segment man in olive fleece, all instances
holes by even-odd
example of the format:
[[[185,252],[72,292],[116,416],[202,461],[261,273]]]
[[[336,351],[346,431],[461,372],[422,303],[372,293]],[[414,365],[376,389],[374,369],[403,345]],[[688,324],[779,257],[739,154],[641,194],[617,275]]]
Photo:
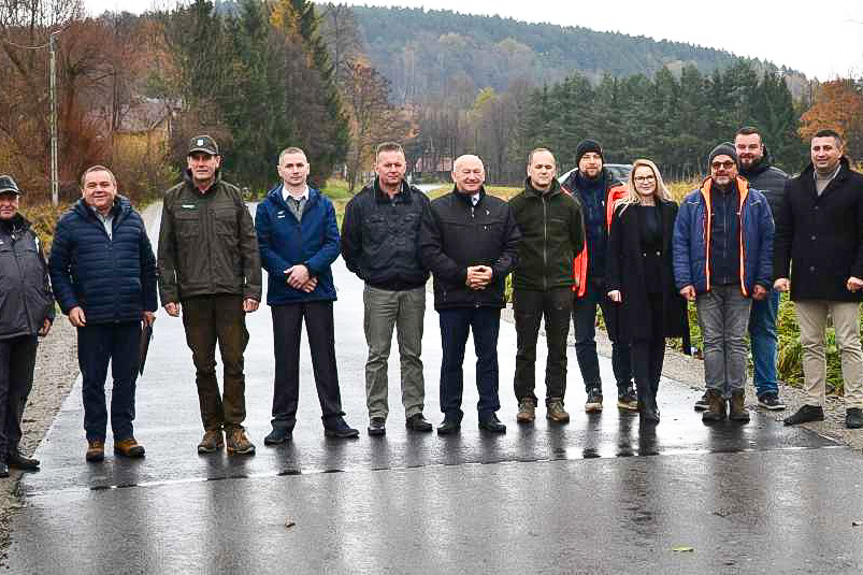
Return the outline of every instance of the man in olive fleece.
[[[513,300],[517,337],[517,350],[514,386],[519,405],[517,420],[520,424],[534,422],[537,399],[534,393],[536,349],[539,328],[544,316],[548,350],[546,368],[546,397],[547,419],[559,423],[567,423],[571,417],[564,409],[567,368],[566,348],[572,308],[572,288],[574,281],[572,260],[584,247],[584,222],[580,204],[570,195],[563,192],[556,178],[556,159],[546,148],[537,148],[529,154],[525,189],[509,202],[522,236],[518,246],[518,262],[513,275]]]
[[[245,386],[243,354],[249,339],[245,324],[245,314],[257,310],[262,294],[262,273],[254,224],[238,188],[220,179],[219,170],[221,157],[216,143],[210,136],[202,135],[191,139],[184,182],[167,191],[164,199],[158,250],[158,261],[161,301],[168,314],[175,317],[182,312],[187,344],[192,351],[201,412],[205,433],[198,447],[199,454],[215,452],[223,446],[223,429],[227,438],[228,454],[253,454],[256,448],[246,437],[242,423],[245,418]],[[215,348],[218,341],[224,366],[224,397],[220,393],[215,372]]]

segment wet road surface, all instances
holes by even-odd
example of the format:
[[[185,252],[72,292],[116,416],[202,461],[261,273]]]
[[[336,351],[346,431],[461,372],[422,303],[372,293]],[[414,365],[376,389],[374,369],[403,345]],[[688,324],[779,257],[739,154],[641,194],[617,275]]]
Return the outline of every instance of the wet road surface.
[[[775,415],[753,411],[751,424],[705,427],[691,407],[701,392],[667,380],[660,389],[661,424],[653,431],[640,429],[637,417],[616,411],[610,361],[602,359],[607,404],[603,414],[588,416],[581,410],[585,397],[572,348],[569,354],[570,372],[567,399],[573,422],[564,426],[547,423],[541,406],[536,425],[516,426],[513,387],[515,328],[504,321],[500,334],[501,416],[509,433],[493,437],[476,429],[473,357],[470,341],[465,363],[465,417],[459,437],[407,433],[400,403],[396,345],[390,363],[390,415],[385,438],[367,437],[363,369],[366,351],[362,327],[362,284],[338,262],[333,266],[340,299],[336,304],[336,343],[343,402],[348,422],[362,430],[359,440],[324,439],[307,348],[303,343],[299,421],[290,444],[273,448],[262,445],[268,431],[272,393],[272,331],[268,307],[247,317],[251,339],[246,354],[248,431],[259,452],[253,457],[199,456],[194,449],[202,433],[190,353],[186,347],[181,321],[160,313],[145,375],[138,381],[136,437],[148,450],[144,461],[115,460],[108,442],[104,464],[84,463],[83,411],[78,381],[37,454],[44,467],[21,482],[28,504],[16,518],[7,563],[13,573],[237,573],[515,571],[606,573],[637,572],[858,573],[863,572],[863,528],[851,524],[863,519],[863,456],[804,430],[784,428]],[[439,423],[437,392],[441,349],[437,316],[429,293],[423,354],[427,391],[426,416]],[[538,366],[545,366],[541,338]]]

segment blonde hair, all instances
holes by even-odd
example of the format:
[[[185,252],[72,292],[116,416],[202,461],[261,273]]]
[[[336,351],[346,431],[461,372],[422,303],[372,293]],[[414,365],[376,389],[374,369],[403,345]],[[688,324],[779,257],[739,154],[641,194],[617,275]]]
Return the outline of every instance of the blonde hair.
[[[640,167],[648,167],[652,172],[655,178],[655,183],[654,198],[667,201],[672,197],[665,185],[660,172],[655,163],[650,160],[644,159],[637,159],[633,164],[633,168],[629,174],[627,182],[627,195],[616,202],[618,206],[624,206],[621,211],[625,210],[630,204],[641,204],[641,198],[636,189],[634,179],[636,170]]]

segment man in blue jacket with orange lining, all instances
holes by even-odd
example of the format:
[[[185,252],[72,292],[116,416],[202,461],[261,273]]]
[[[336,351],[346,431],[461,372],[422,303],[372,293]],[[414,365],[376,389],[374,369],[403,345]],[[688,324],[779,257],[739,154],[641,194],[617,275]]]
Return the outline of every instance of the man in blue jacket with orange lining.
[[[317,390],[323,413],[322,418],[326,437],[348,438],[358,436],[358,430],[349,427],[343,417],[335,356],[333,304],[336,298],[331,266],[340,253],[340,241],[334,207],[328,198],[306,184],[310,166],[303,150],[290,146],[279,155],[278,171],[283,183],[271,190],[257,208],[255,223],[262,264],[268,273],[267,303],[271,307],[274,333],[275,367],[272,431],[264,440],[266,445],[280,444],[290,439],[296,420],[299,386],[299,353],[302,322],[305,320]]]
[[[738,160],[734,146],[728,142],[715,147],[709,157],[710,176],[706,178],[701,188],[690,193],[681,204],[675,224],[673,239],[673,263],[676,286],[684,298],[695,302],[704,344],[705,376],[709,406],[703,415],[703,422],[720,421],[726,419],[726,401],[730,401],[729,419],[744,423],[749,421],[749,415],[745,408],[745,390],[748,356],[745,338],[752,300],[764,300],[772,286],[772,251],[774,224],[767,200],[761,192],[749,188],[748,181],[738,176]]]

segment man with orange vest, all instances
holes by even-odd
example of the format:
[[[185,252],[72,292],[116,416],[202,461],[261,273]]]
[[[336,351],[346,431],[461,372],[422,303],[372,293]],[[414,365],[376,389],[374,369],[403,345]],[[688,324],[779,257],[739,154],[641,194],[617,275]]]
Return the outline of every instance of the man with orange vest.
[[[596,307],[600,305],[612,346],[612,364],[618,390],[618,407],[623,410],[637,412],[637,399],[633,387],[629,345],[616,341],[616,306],[605,295],[605,269],[608,232],[615,202],[625,194],[625,188],[604,166],[603,150],[599,143],[588,139],[579,143],[576,149],[576,161],[578,168],[562,183],[562,188],[578,199],[583,208],[586,237],[586,246],[574,261],[574,273],[577,279],[572,312],[575,331],[576,357],[587,393],[586,412],[598,412],[602,410],[602,387],[595,338]]]
[[[745,389],[748,357],[746,335],[752,300],[764,300],[772,286],[772,251],[774,224],[769,205],[761,192],[749,188],[748,181],[738,175],[738,159],[734,146],[728,142],[715,147],[709,157],[710,176],[705,179],[700,189],[694,190],[682,202],[675,223],[673,238],[673,263],[676,286],[684,298],[695,302],[704,345],[705,382],[707,389],[708,408],[702,416],[705,424],[726,419],[726,402],[730,403],[729,419],[744,423],[750,421],[745,405]]]

